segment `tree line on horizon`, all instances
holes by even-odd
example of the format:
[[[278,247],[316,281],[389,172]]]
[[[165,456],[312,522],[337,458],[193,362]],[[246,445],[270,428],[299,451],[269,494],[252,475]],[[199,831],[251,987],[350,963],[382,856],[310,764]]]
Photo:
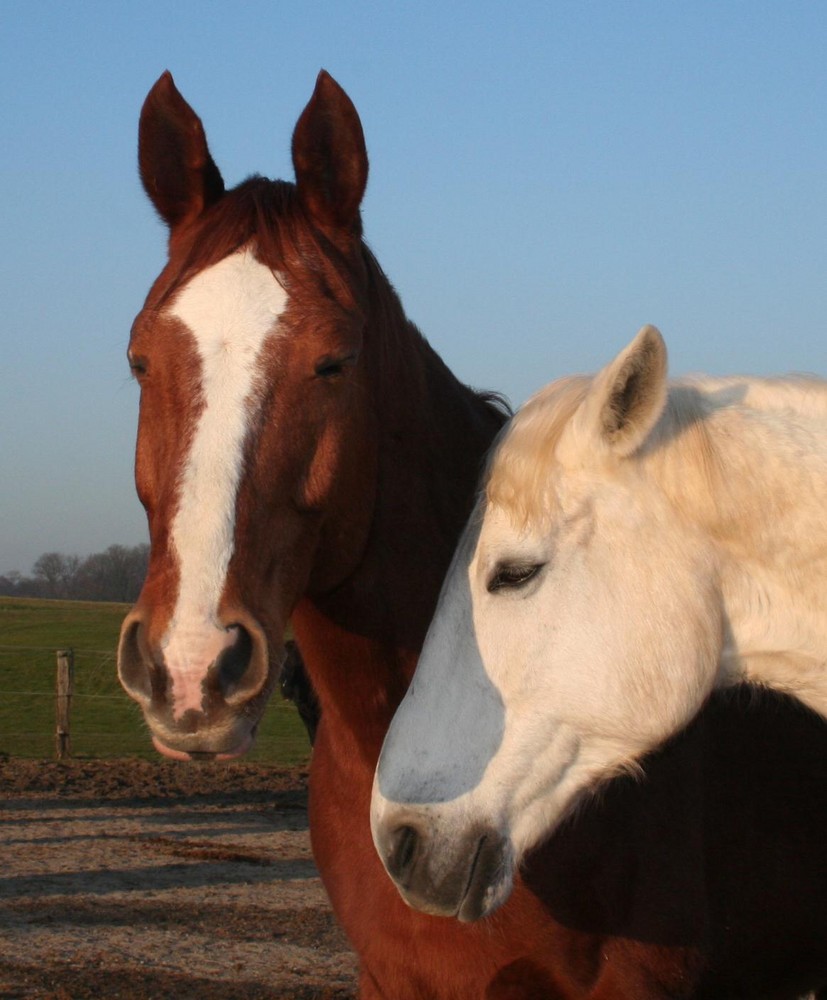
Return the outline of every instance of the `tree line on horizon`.
[[[31,575],[26,576],[16,571],[0,575],[0,596],[132,603],[137,599],[147,572],[149,553],[149,544],[141,544],[131,547],[115,544],[102,552],[83,557],[55,552],[44,553],[33,564]]]

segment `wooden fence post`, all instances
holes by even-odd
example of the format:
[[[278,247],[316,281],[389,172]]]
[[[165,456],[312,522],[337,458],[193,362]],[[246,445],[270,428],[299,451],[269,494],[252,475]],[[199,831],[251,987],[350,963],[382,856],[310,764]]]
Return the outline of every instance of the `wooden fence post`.
[[[70,711],[73,692],[74,674],[74,654],[72,649],[57,650],[56,725],[56,754],[58,759],[62,759],[71,755],[70,738]]]

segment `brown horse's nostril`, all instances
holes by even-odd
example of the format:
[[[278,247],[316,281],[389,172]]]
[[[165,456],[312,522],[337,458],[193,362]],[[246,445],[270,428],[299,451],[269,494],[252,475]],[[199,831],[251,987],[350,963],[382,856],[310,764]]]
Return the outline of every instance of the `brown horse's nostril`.
[[[420,838],[416,829],[409,825],[404,825],[395,829],[390,835],[385,858],[386,867],[390,875],[396,880],[404,884],[405,877],[414,868]]]
[[[221,692],[225,697],[229,697],[238,692],[244,683],[244,678],[250,664],[252,653],[252,641],[250,635],[244,627],[239,625],[234,625],[229,627],[227,631],[235,634],[234,643],[221,653],[216,662],[216,676]]]
[[[216,685],[227,704],[236,705],[249,701],[259,693],[267,682],[269,671],[269,666],[265,639],[259,630],[253,626],[247,627],[237,622],[228,627],[227,631],[235,634],[234,642],[218,656],[212,676],[212,683]]]
[[[235,639],[232,645],[221,653],[216,662],[216,679],[222,694],[229,700],[240,695],[245,687],[249,685],[249,680],[246,676],[250,668],[253,651],[253,643],[249,632],[242,625],[234,625],[229,627],[227,631],[235,633]]]
[[[141,619],[136,615],[130,615],[123,624],[118,649],[118,671],[121,682],[127,693],[140,704],[147,705],[152,698],[152,682],[149,665],[151,661],[145,641]]]

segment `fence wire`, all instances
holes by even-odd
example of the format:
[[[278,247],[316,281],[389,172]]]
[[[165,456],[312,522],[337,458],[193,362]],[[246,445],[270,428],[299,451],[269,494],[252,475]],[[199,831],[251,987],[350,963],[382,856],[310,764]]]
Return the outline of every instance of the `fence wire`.
[[[73,757],[96,758],[133,756],[152,758],[156,755],[140,710],[124,693],[118,681],[115,650],[76,649],[74,653],[74,690],[71,703],[70,752]],[[52,647],[0,646],[0,757],[48,758],[56,754],[56,649]],[[294,707],[275,694],[260,725],[255,748],[249,759],[273,763],[300,763],[309,756],[309,743],[303,726]]]

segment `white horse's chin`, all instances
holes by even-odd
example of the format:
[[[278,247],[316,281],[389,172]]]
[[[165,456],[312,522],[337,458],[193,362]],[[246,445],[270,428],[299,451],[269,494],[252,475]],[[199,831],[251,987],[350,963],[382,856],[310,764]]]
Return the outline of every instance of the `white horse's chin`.
[[[513,845],[509,841],[504,852],[501,868],[485,890],[476,912],[472,914],[461,904],[456,917],[462,922],[470,922],[486,918],[492,914],[507,902],[514,888],[515,866]]]

